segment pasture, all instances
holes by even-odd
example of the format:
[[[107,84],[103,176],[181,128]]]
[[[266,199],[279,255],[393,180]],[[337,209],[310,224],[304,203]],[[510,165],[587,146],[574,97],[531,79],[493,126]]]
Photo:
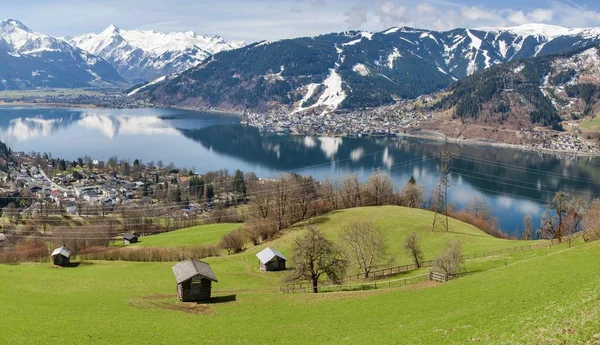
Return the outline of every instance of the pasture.
[[[289,256],[294,238],[302,232],[302,226],[285,231],[279,239],[251,248],[240,254],[205,259],[211,266],[219,281],[213,288],[214,303],[204,304],[177,303],[175,295],[175,283],[171,269],[172,263],[153,263],[86,261],[74,268],[56,268],[49,264],[0,265],[0,302],[4,317],[0,318],[0,343],[133,344],[169,344],[181,342],[219,344],[261,343],[294,344],[382,344],[399,343],[422,344],[530,344],[594,343],[600,340],[600,299],[597,292],[600,287],[600,268],[597,257],[600,243],[578,244],[569,250],[565,244],[528,251],[506,253],[467,261],[466,270],[472,273],[444,284],[424,283],[398,288],[365,291],[313,294],[282,294],[277,290],[286,272],[262,273],[258,271],[255,253],[269,245]],[[367,217],[386,230],[390,250],[398,254],[397,263],[410,263],[400,248],[404,237],[409,231],[417,231],[421,237],[426,259],[435,256],[447,238],[460,238],[467,254],[514,247],[524,242],[502,240],[491,237],[464,223],[451,220],[449,233],[432,233],[430,229],[431,212],[390,206],[341,211],[313,220],[329,237],[337,241],[340,229],[353,219]],[[164,237],[163,245],[181,245],[178,239]]]

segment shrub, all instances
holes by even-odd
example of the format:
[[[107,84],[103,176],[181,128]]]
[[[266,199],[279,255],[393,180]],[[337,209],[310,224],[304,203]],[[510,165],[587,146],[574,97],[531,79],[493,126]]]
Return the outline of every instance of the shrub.
[[[242,252],[245,248],[246,237],[242,228],[239,229],[231,232],[223,236],[219,244],[220,248],[227,250],[228,254],[237,253]]]
[[[451,275],[459,274],[462,271],[464,263],[464,258],[462,254],[462,243],[458,240],[452,240],[448,242],[444,250],[440,256],[435,260],[434,269],[439,272]]]

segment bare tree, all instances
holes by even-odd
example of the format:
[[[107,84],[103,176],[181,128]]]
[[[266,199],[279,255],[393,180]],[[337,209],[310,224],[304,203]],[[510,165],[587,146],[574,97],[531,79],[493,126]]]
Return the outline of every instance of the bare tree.
[[[219,246],[223,249],[227,250],[228,254],[237,253],[241,252],[245,250],[245,244],[246,240],[244,232],[242,229],[238,229],[227,234],[222,237]]]
[[[361,195],[361,188],[360,184],[356,175],[351,175],[343,178],[342,183],[342,188],[341,197],[344,208],[351,208],[360,206],[362,204]]]
[[[377,264],[384,261],[387,256],[387,247],[384,234],[378,229],[374,227],[372,222],[368,221],[352,221],[349,225],[344,228],[341,237],[352,254],[357,265],[364,275],[364,278],[368,278],[371,271]]]
[[[413,261],[417,268],[421,268],[423,260],[423,254],[422,250],[420,246],[420,240],[416,232],[411,232],[406,236],[404,243],[404,248],[410,255],[413,259]]]
[[[339,205],[341,201],[340,199],[341,192],[341,188],[340,183],[329,179],[326,179],[320,186],[320,195],[322,195],[324,199],[329,205],[331,210],[338,210],[340,206]]]
[[[593,241],[600,240],[600,199],[595,199],[591,204],[583,219],[583,225],[585,230],[584,239],[587,241]]]
[[[311,204],[317,197],[316,183],[312,177],[305,177],[295,174],[294,174],[289,177],[288,189],[291,189],[290,197],[292,202],[289,202],[291,222],[294,223],[303,220],[310,216],[310,208]]]
[[[347,270],[348,264],[340,248],[332,242],[324,237],[321,231],[316,226],[308,226],[304,235],[295,239],[292,255],[292,259],[295,265],[295,269],[287,279],[295,281],[307,279],[312,283],[313,288],[313,292],[317,293],[319,281],[321,277],[325,276],[332,282],[338,284],[342,282]]]
[[[485,199],[481,199],[477,196],[474,196],[471,204],[467,208],[467,212],[471,214],[473,218],[479,220],[488,221],[490,217],[490,213]]]
[[[532,218],[530,215],[526,215],[523,219],[523,227],[524,225],[523,238],[525,240],[531,240],[534,228]]]
[[[391,203],[394,194],[394,190],[393,185],[388,175],[382,172],[378,172],[371,175],[365,185],[365,193],[368,200],[366,205],[373,206],[378,206]]]
[[[401,205],[412,208],[421,208],[424,203],[424,194],[423,187],[417,184],[412,175],[411,178],[407,184],[404,187],[401,193],[400,200],[401,198]]]
[[[549,238],[558,239],[561,243],[564,236],[578,232],[580,223],[585,210],[585,203],[581,198],[575,199],[571,198],[569,194],[560,190],[554,196],[542,218],[542,236]]]
[[[442,253],[435,261],[435,270],[436,270],[449,275],[453,275],[458,273],[463,270],[464,262],[464,258],[462,254],[462,243],[458,240],[452,240],[448,242]]]

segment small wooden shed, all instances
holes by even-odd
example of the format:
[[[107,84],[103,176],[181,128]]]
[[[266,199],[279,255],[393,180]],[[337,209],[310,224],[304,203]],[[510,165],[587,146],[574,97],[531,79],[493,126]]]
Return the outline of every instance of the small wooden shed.
[[[54,265],[65,266],[69,265],[70,263],[70,257],[71,253],[69,249],[63,246],[58,248],[55,248],[51,255],[52,256]]]
[[[194,259],[190,259],[180,262],[171,268],[175,276],[177,284],[177,291],[178,299],[182,302],[198,302],[211,300],[211,288],[212,282],[218,282],[211,268],[207,263]]]
[[[123,235],[124,244],[127,245],[138,242],[138,236],[134,234],[127,233]]]
[[[256,254],[259,260],[259,269],[262,271],[278,271],[286,269],[286,263],[287,259],[278,251],[269,247]]]

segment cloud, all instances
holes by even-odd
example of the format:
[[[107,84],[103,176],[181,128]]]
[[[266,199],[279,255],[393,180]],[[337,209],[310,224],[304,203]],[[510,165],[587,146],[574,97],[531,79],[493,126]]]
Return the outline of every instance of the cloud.
[[[515,6],[508,8],[498,8],[485,5],[470,6],[441,0],[430,0],[417,3],[411,0],[382,0],[360,5],[353,5],[352,9],[344,13],[347,18],[346,22],[350,29],[365,29],[375,31],[383,30],[392,26],[407,26],[427,29],[448,30],[461,27],[468,28],[487,26],[501,27],[519,25],[529,23],[539,23],[554,24],[569,27],[587,27],[600,25],[600,12],[579,5],[569,0],[565,2],[551,0],[547,2],[545,7],[531,8],[526,10]],[[354,20],[357,13],[361,14],[361,20]]]

